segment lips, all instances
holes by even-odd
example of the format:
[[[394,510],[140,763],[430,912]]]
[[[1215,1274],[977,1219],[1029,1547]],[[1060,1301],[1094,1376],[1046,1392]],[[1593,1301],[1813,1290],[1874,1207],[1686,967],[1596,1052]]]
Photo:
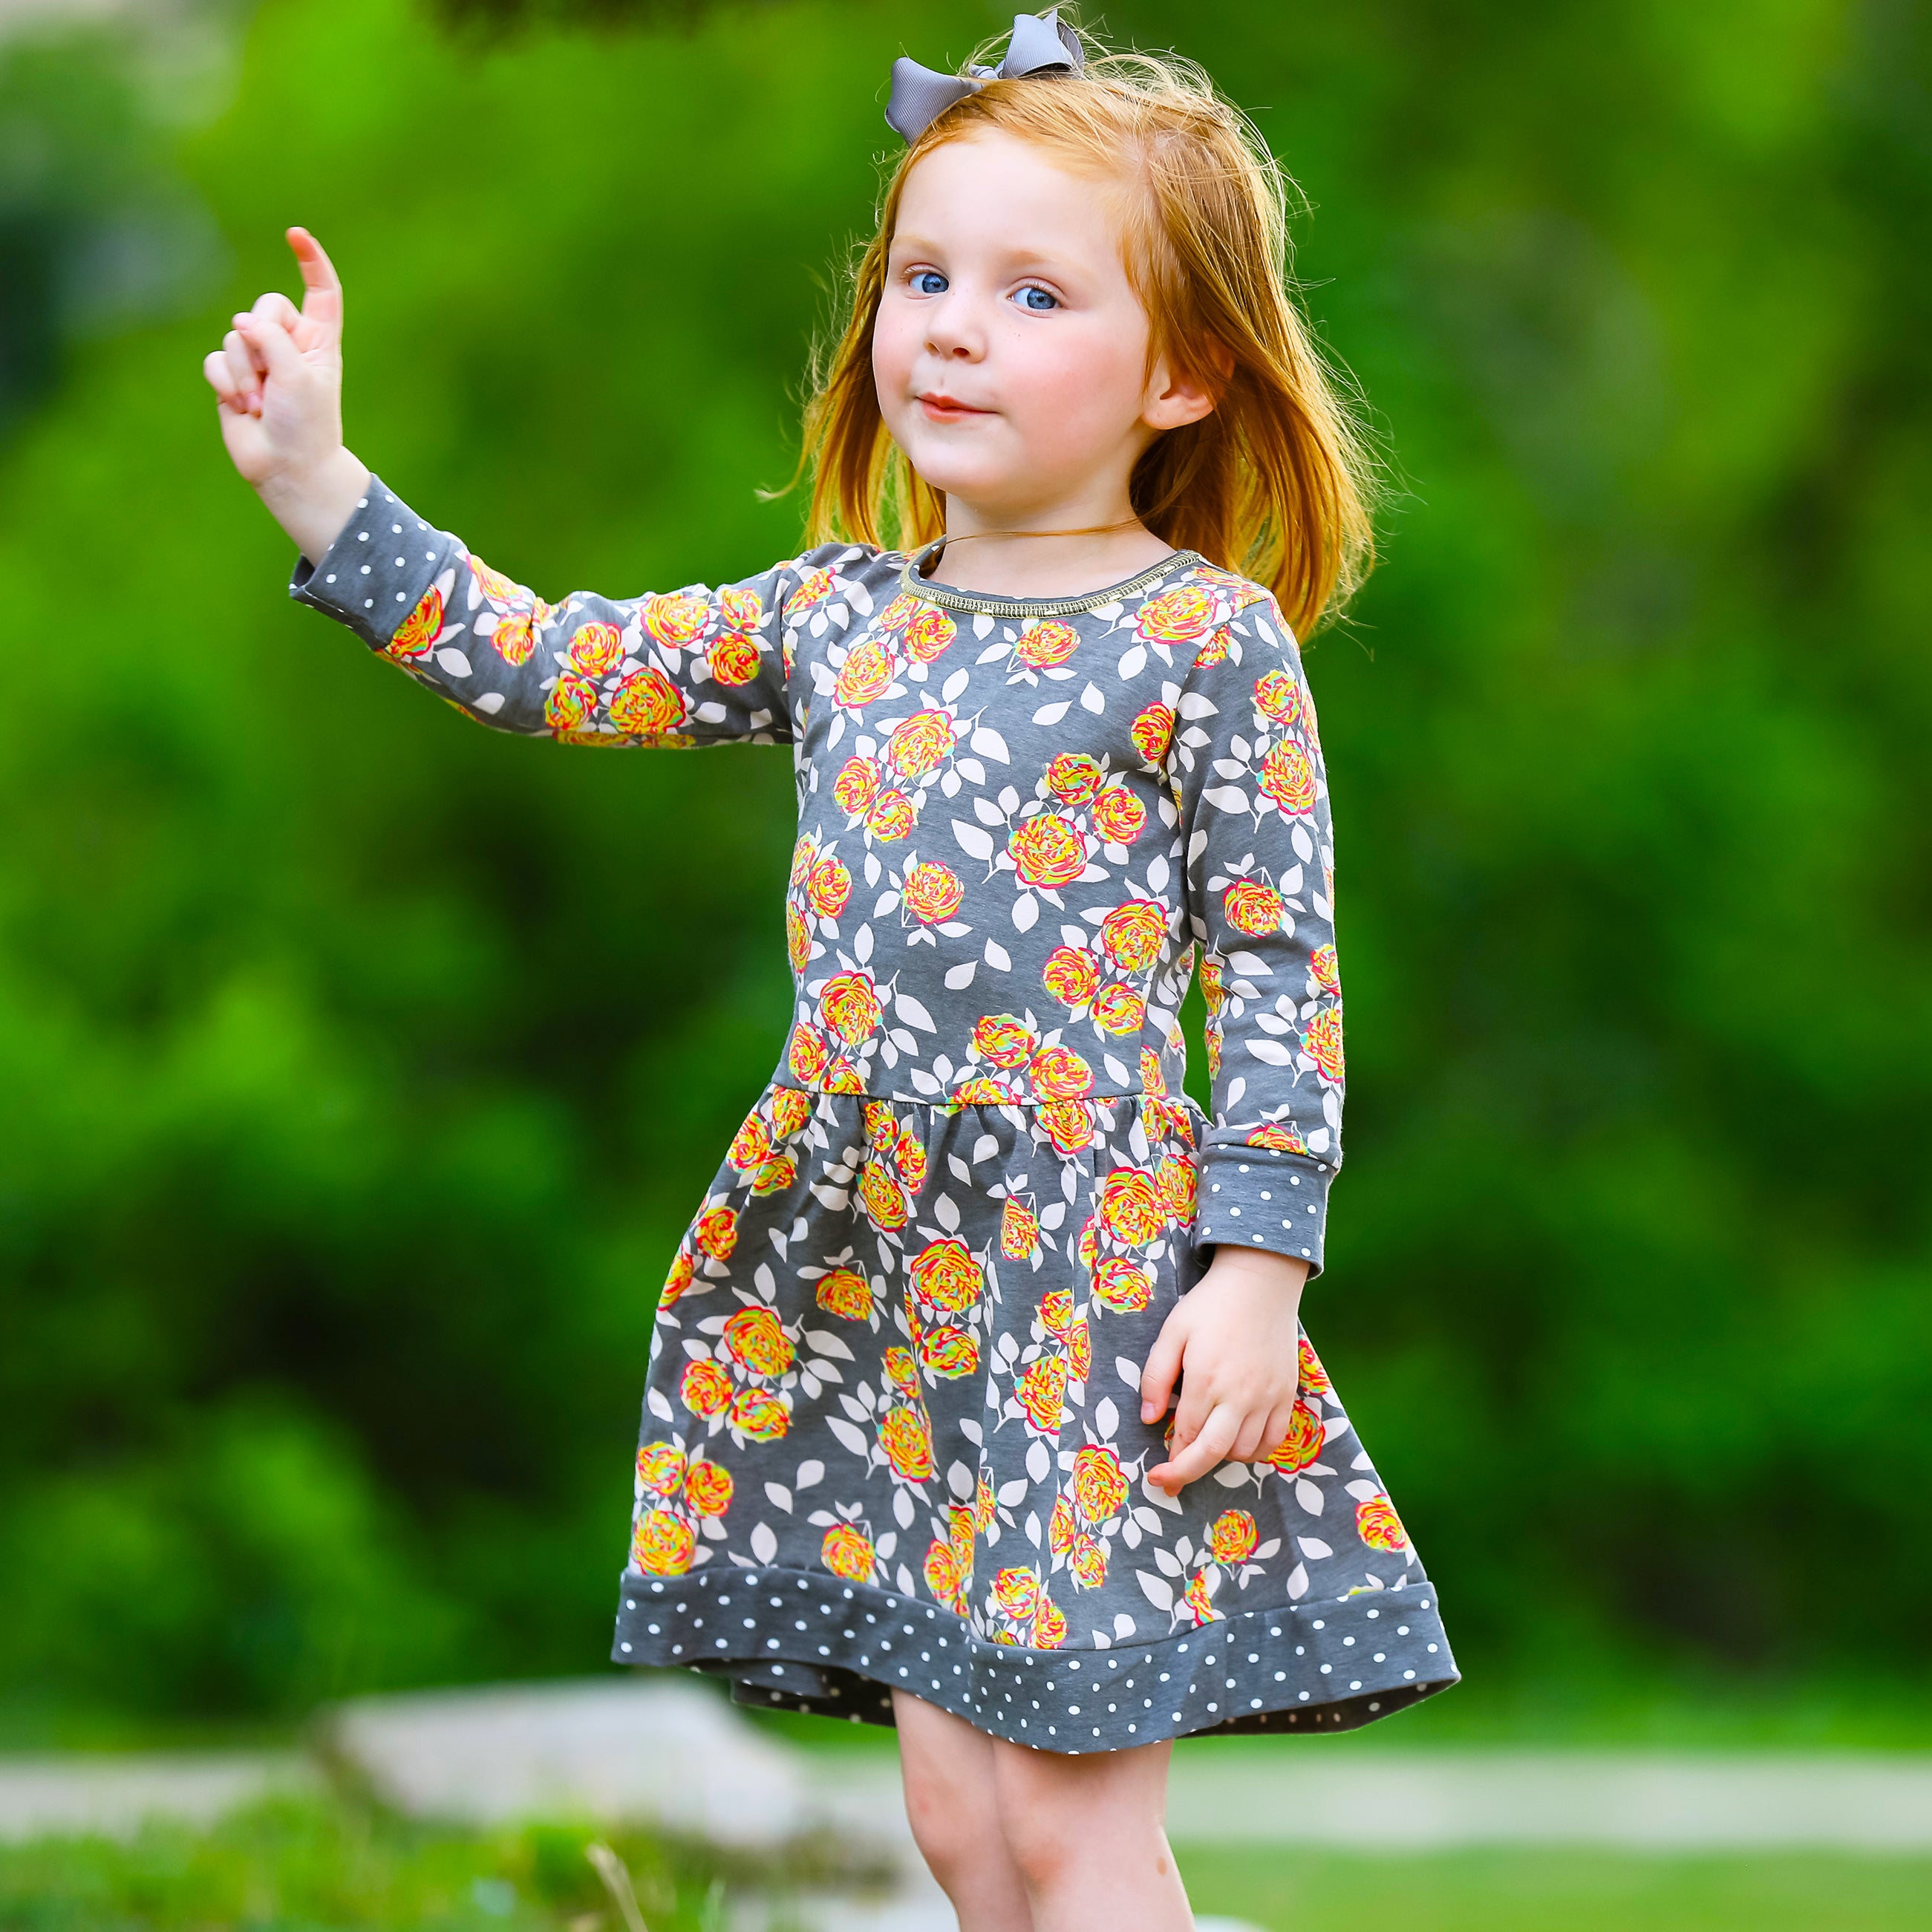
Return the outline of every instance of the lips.
[[[920,396],[916,399],[928,416],[937,420],[959,420],[992,413],[942,394],[932,393]]]

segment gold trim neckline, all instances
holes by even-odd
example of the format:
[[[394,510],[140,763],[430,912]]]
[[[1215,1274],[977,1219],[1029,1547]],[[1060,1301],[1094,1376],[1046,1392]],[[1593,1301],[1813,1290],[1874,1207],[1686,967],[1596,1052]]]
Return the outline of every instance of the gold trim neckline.
[[[1199,553],[1181,549],[1129,579],[1084,596],[1052,598],[1016,598],[992,593],[973,593],[928,582],[915,574],[919,562],[945,541],[934,539],[908,556],[901,572],[901,590],[955,610],[1016,617],[1042,617],[1082,614],[1125,600],[1165,576],[1206,561]]]

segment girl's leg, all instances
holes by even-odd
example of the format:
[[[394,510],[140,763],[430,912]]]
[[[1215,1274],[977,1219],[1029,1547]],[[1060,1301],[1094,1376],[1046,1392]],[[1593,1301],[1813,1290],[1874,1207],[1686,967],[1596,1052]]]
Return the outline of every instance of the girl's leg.
[[[1000,1829],[1008,1855],[1022,1876],[1031,1908],[1033,1932],[1192,1932],[1192,1916],[1163,1827],[1170,1745],[1166,1742],[1110,1753],[1064,1755],[988,1738]]]
[[[898,1734],[907,1815],[921,1853],[957,1913],[961,1932],[1034,1932],[1028,1888],[1005,1847],[994,1786],[994,1740],[960,1718],[896,1689],[892,1694]]]

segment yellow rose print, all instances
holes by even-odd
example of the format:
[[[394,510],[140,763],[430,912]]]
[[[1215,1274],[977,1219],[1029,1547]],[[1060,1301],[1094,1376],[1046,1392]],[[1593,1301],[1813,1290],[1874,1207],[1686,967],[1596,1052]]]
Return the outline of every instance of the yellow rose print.
[[[830,596],[835,584],[834,573],[829,568],[817,568],[802,574],[796,587],[784,602],[783,614],[787,622],[800,622],[819,608]]]
[[[927,1168],[926,1151],[920,1142],[909,1130],[901,1132],[893,1148],[893,1156],[904,1185],[915,1194],[924,1186]]]
[[[1138,974],[1151,968],[1159,957],[1168,932],[1168,909],[1156,902],[1134,899],[1112,908],[1100,923],[1100,939],[1102,949],[1122,971]]]
[[[852,882],[848,868],[836,856],[828,856],[819,860],[811,870],[807,884],[807,898],[813,911],[820,917],[836,919],[844,911],[849,901]]]
[[[1310,976],[1315,989],[1332,994],[1340,992],[1336,949],[1331,944],[1315,947],[1310,957]]]
[[[686,1574],[693,1565],[695,1548],[695,1532],[688,1521],[667,1509],[656,1508],[640,1517],[633,1534],[632,1556],[638,1569],[648,1574],[670,1576]]]
[[[770,1131],[764,1120],[754,1112],[741,1125],[728,1150],[727,1158],[731,1166],[744,1171],[755,1168],[767,1159],[772,1150]]]
[[[1062,1101],[1075,1100],[1092,1090],[1093,1071],[1087,1062],[1071,1048],[1058,1045],[1042,1048],[1028,1061],[1028,1070],[1034,1092],[1043,1099]]]
[[[1116,1312],[1132,1313],[1142,1311],[1150,1304],[1152,1283],[1144,1269],[1124,1257],[1102,1258],[1094,1267],[1093,1295],[1103,1309]]]
[[[1060,804],[1071,807],[1082,806],[1096,796],[1104,781],[1104,772],[1097,759],[1083,753],[1062,753],[1054,757],[1046,768],[1046,787]]]
[[[692,1462],[686,1480],[685,1496],[691,1510],[700,1518],[722,1518],[728,1512],[734,1493],[734,1480],[729,1471],[722,1465],[706,1460]]]
[[[643,600],[640,614],[644,628],[658,644],[675,650],[688,646],[703,636],[710,621],[710,609],[702,598],[678,594],[650,596]]]
[[[874,837],[887,843],[903,839],[909,836],[916,824],[916,806],[907,795],[896,788],[888,788],[879,794],[866,816],[866,830]]]
[[[1172,1220],[1185,1222],[1193,1219],[1197,1201],[1198,1171],[1191,1158],[1163,1155],[1155,1168],[1155,1189],[1164,1214]]]
[[[1088,1378],[1091,1367],[1090,1333],[1087,1322],[1082,1317],[1070,1326],[1066,1339],[1066,1359],[1068,1380],[1082,1384]]]
[[[1138,1033],[1144,1018],[1145,1003],[1139,994],[1124,983],[1115,982],[1106,986],[1093,1004],[1093,1022],[1103,1031],[1118,1036]]]
[[[916,1366],[909,1350],[902,1346],[892,1346],[884,1350],[884,1364],[887,1379],[904,1396],[915,1400],[919,1394],[920,1382]]]
[[[504,662],[514,668],[526,662],[535,651],[538,624],[530,612],[497,614],[487,634],[493,649]]]
[[[874,982],[869,975],[860,971],[837,975],[826,982],[820,997],[820,1010],[833,1032],[849,1044],[856,1045],[868,1039],[880,1024],[881,1009]]]
[[[878,1438],[893,1472],[909,1481],[923,1482],[933,1475],[932,1446],[930,1425],[922,1409],[910,1406],[901,1406],[887,1410],[878,1422]]]
[[[1223,914],[1228,924],[1240,932],[1257,938],[1281,931],[1286,909],[1280,893],[1264,881],[1246,879],[1234,880],[1222,894]]]
[[[1102,1523],[1118,1513],[1126,1502],[1130,1488],[1117,1451],[1110,1446],[1090,1445],[1076,1451],[1072,1478],[1073,1502],[1082,1519],[1089,1524]]]
[[[1073,1298],[1070,1290],[1058,1289],[1048,1292],[1041,1298],[1038,1315],[1041,1326],[1048,1335],[1057,1338],[1064,1337],[1071,1324],[1073,1316]]]
[[[1209,1548],[1216,1562],[1232,1564],[1244,1562],[1254,1553],[1259,1540],[1258,1526],[1253,1514],[1244,1510],[1230,1509],[1216,1518],[1208,1529]]]
[[[1070,1498],[1064,1493],[1056,1497],[1048,1516],[1047,1538],[1049,1554],[1059,1556],[1071,1552],[1077,1532],[1077,1521]]]
[[[1109,1238],[1123,1246],[1143,1246],[1158,1239],[1165,1228],[1165,1218],[1154,1175],[1146,1168],[1125,1166],[1111,1171],[1102,1180],[1099,1210],[1101,1222]]]
[[[1098,1588],[1105,1583],[1108,1566],[1106,1546],[1092,1535],[1082,1532],[1076,1538],[1068,1567],[1077,1586],[1083,1589]]]
[[[1278,724],[1292,728],[1300,724],[1302,715],[1301,688],[1298,681],[1286,670],[1270,670],[1255,682],[1254,698],[1256,709]]]
[[[848,652],[833,686],[833,703],[847,709],[859,709],[880,697],[892,683],[896,670],[892,660],[878,644],[868,639],[855,644]]]
[[[955,731],[951,716],[943,710],[922,710],[893,728],[887,742],[885,759],[902,778],[916,779],[937,766],[954,749]]]
[[[730,1354],[747,1372],[765,1376],[781,1376],[793,1367],[795,1351],[777,1317],[770,1310],[760,1306],[741,1307],[725,1322],[722,1340]]]
[[[433,586],[424,593],[384,646],[384,654],[399,663],[412,664],[428,655],[443,626],[445,606],[442,592]]]
[[[1261,774],[1261,790],[1289,815],[1305,816],[1311,812],[1316,799],[1313,765],[1305,748],[1292,740],[1285,740],[1271,748],[1264,759]]]
[[[860,1204],[874,1228],[890,1232],[903,1226],[910,1215],[910,1205],[898,1180],[881,1161],[868,1160],[862,1168],[857,1190]]]
[[[997,1572],[992,1582],[992,1599],[1000,1611],[1016,1622],[1025,1622],[1032,1617],[1039,1592],[1037,1577],[1033,1570],[1016,1567],[1004,1568]]]
[[[1039,1243],[1039,1221],[1030,1209],[1018,1196],[1009,1196],[1004,1202],[1001,1212],[1000,1235],[1001,1252],[1010,1258],[1023,1258],[1030,1256]]]
[[[804,916],[795,904],[788,902],[784,910],[788,961],[795,976],[802,974],[810,961],[812,943],[810,932]]]
[[[1324,1427],[1318,1414],[1306,1400],[1298,1399],[1292,1412],[1288,1430],[1283,1439],[1269,1452],[1265,1460],[1283,1475],[1294,1475],[1312,1462],[1319,1454],[1324,1442]]]
[[[673,730],[686,722],[688,713],[683,698],[663,674],[654,668],[646,668],[624,677],[613,694],[609,709],[611,722],[626,731],[650,736]]]
[[[930,1543],[923,1566],[923,1578],[928,1592],[940,1603],[950,1606],[958,1592],[958,1580],[957,1562],[950,1544],[935,1540]]]
[[[1196,1572],[1183,1594],[1182,1606],[1198,1625],[1220,1619],[1222,1614],[1213,1606],[1208,1572]]]
[[[1172,740],[1175,716],[1172,708],[1162,703],[1148,706],[1137,715],[1130,728],[1130,737],[1147,764],[1158,767],[1164,763]]]
[[[1302,1390],[1319,1396],[1332,1394],[1332,1384],[1312,1346],[1304,1335],[1298,1342],[1299,1387]]]
[[[560,673],[547,697],[544,709],[544,722],[554,730],[580,730],[594,716],[598,703],[599,688],[595,678],[584,674],[568,670]]]
[[[821,1545],[821,1558],[827,1569],[846,1580],[862,1583],[872,1582],[875,1560],[874,1550],[871,1539],[852,1525],[841,1523],[826,1531]]]
[[[761,1196],[786,1190],[795,1183],[797,1173],[796,1163],[788,1156],[778,1156],[760,1164],[755,1172],[752,1184],[754,1194]]]
[[[1378,1493],[1358,1504],[1356,1512],[1357,1532],[1362,1542],[1372,1549],[1391,1552],[1407,1548],[1408,1538],[1386,1493]]]
[[[712,679],[719,684],[734,686],[751,683],[758,676],[761,664],[761,652],[756,640],[738,635],[724,635],[712,640],[707,652],[707,663]]]
[[[764,1442],[780,1438],[788,1432],[790,1420],[789,1410],[782,1398],[763,1390],[748,1388],[740,1391],[732,1400],[728,1416],[729,1426],[752,1441]]]
[[[712,1258],[722,1261],[728,1259],[736,1244],[737,1215],[729,1206],[721,1205],[708,1209],[699,1215],[694,1226],[692,1239],[695,1248]]]
[[[1214,621],[1216,606],[1211,595],[1200,587],[1189,585],[1150,598],[1142,606],[1136,623],[1136,635],[1143,641],[1176,642],[1190,640],[1200,636]]]
[[[840,809],[852,818],[861,818],[868,812],[883,782],[883,770],[878,761],[870,758],[855,755],[847,760],[833,782],[832,795]]]
[[[1064,1357],[1056,1354],[1040,1357],[1024,1372],[1016,1385],[1016,1392],[1028,1427],[1037,1435],[1058,1436],[1062,1426],[1067,1365]]]
[[[876,627],[881,635],[894,638],[902,634],[916,615],[924,608],[920,599],[913,595],[902,592],[892,598],[880,614]]]
[[[974,1522],[976,1530],[983,1531],[994,1522],[996,1516],[996,1498],[990,1479],[982,1469],[979,1476],[974,1506]]]
[[[772,1102],[774,1127],[780,1137],[788,1140],[805,1126],[811,1114],[811,1102],[806,1094],[796,1089],[781,1086],[773,1089]]]
[[[1079,878],[1089,862],[1087,837],[1072,821],[1054,813],[1042,813],[1024,820],[1008,837],[1007,848],[1022,882],[1030,886],[1051,890],[1070,884]]]
[[[681,1248],[674,1258],[659,1297],[661,1307],[671,1307],[694,1280],[694,1261],[690,1252]]]
[[[1305,1028],[1301,1042],[1302,1050],[1314,1063],[1318,1078],[1324,1085],[1339,1086],[1346,1077],[1341,1012],[1339,1006],[1330,1005],[1319,1008]]]
[[[1023,1064],[1034,1049],[1036,1036],[1023,1020],[1010,1014],[985,1015],[975,1023],[972,1047],[977,1055],[999,1067],[1011,1069]]]
[[[920,1359],[926,1370],[942,1378],[955,1379],[977,1372],[980,1358],[978,1336],[970,1331],[948,1327],[928,1329],[920,1340]]]
[[[686,1406],[693,1414],[707,1418],[722,1413],[731,1401],[732,1385],[729,1374],[713,1360],[701,1358],[688,1362],[680,1380],[680,1394]]]
[[[640,1448],[637,1454],[637,1480],[646,1491],[663,1498],[675,1498],[682,1489],[685,1478],[686,1460],[684,1452],[670,1442],[655,1442]]]
[[[869,1321],[874,1310],[872,1289],[865,1276],[849,1268],[835,1268],[819,1278],[814,1295],[819,1308],[850,1321]]]
[[[903,641],[911,658],[922,663],[931,663],[947,649],[956,634],[956,626],[942,609],[922,604],[902,632]]]
[[[1134,844],[1146,826],[1147,810],[1142,801],[1124,786],[1114,786],[1102,793],[1093,806],[1093,822],[1105,841],[1122,846]]]
[[[946,1236],[929,1242],[909,1264],[910,1294],[919,1305],[948,1313],[960,1313],[974,1305],[980,1294],[982,1284],[982,1268],[962,1240]]]
[[[1088,1106],[1077,1099],[1049,1101],[1038,1108],[1036,1118],[1046,1131],[1056,1152],[1065,1156],[1078,1153],[1093,1144],[1095,1132],[1094,1118]]]
[[[796,1079],[814,1084],[824,1077],[831,1054],[822,1034],[808,1023],[801,1022],[795,1026],[786,1057],[788,1069]]]
[[[1036,1648],[1055,1649],[1064,1644],[1068,1628],[1064,1612],[1054,1604],[1044,1585],[1038,1592],[1034,1608],[1034,1640]]]
[[[1054,668],[1064,664],[1077,648],[1080,640],[1078,633],[1069,624],[1055,619],[1033,622],[1024,630],[1016,652],[1021,662],[1034,669]]]
[[[599,680],[616,668],[623,656],[621,633],[616,625],[602,622],[587,622],[579,626],[568,638],[568,654],[572,669]]]
[[[472,554],[467,560],[478,587],[483,596],[497,604],[513,602],[520,593],[519,586]]]
[[[959,908],[964,897],[964,887],[957,876],[943,864],[925,861],[914,866],[906,876],[902,898],[907,910],[923,924],[933,925],[950,920]]]
[[[1280,1151],[1306,1154],[1308,1150],[1300,1131],[1288,1122],[1264,1123],[1250,1130],[1245,1138],[1247,1145],[1270,1148]]]
[[[1099,988],[1100,977],[1100,964],[1092,953],[1084,948],[1063,944],[1050,952],[1042,974],[1045,986],[1056,1000],[1072,1008],[1089,1003]]]

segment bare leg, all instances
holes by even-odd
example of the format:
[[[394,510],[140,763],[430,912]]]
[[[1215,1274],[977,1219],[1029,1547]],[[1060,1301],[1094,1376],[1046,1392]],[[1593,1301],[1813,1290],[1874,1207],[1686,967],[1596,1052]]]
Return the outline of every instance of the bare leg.
[[[1022,1876],[1005,1849],[994,1785],[994,1740],[964,1720],[896,1689],[892,1696],[898,1733],[907,1815],[921,1853],[957,1913],[961,1932],[1034,1932],[1034,1922]]]
[[[1110,1753],[1064,1755],[988,1738],[1000,1827],[1008,1853],[1022,1876],[1031,1906],[1033,1932],[1192,1932],[1193,1920],[1163,1826],[1170,1745],[1165,1742]]]

